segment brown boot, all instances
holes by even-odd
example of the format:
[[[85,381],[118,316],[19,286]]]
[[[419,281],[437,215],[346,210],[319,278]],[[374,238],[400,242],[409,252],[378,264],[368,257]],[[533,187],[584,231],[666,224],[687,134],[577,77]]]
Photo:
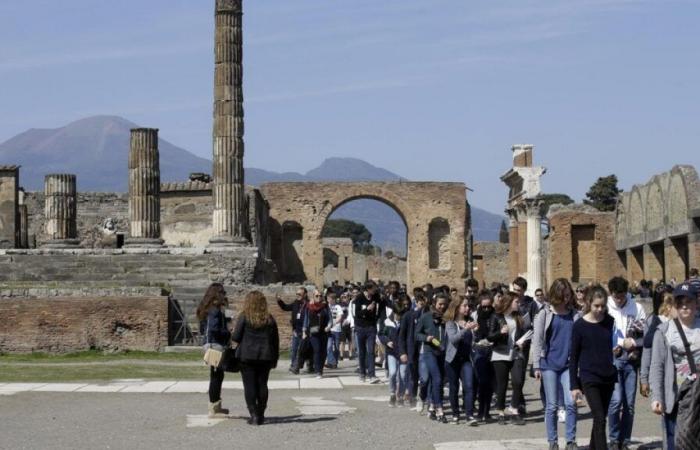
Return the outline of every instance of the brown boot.
[[[229,413],[229,410],[221,407],[223,401],[219,400],[219,401],[213,403],[209,402],[208,414],[208,418],[226,418]]]

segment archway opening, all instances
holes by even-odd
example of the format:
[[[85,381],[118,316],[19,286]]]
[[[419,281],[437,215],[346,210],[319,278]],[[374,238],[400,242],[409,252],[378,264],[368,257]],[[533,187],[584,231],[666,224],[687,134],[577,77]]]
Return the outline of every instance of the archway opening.
[[[348,283],[363,283],[369,279],[382,282],[397,281],[403,284],[407,283],[408,273],[407,259],[408,255],[407,239],[408,231],[405,221],[395,207],[379,199],[367,198],[353,198],[341,204],[328,216],[321,233],[321,243],[323,250],[323,275],[324,283],[327,287],[335,282],[342,285]]]

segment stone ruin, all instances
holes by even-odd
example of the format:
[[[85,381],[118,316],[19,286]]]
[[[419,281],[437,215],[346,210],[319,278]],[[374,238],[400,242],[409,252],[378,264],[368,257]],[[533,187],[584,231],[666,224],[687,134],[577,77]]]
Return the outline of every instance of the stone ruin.
[[[157,128],[132,129],[128,159],[129,193],[77,193],[75,174],[46,174],[44,192],[24,193],[20,188],[18,166],[0,166],[0,317],[7,318],[0,326],[0,351],[67,351],[91,348],[157,350],[173,344],[198,344],[199,323],[193,313],[207,286],[214,281],[224,283],[235,308],[239,296],[254,287],[265,291],[273,305],[275,293],[293,296],[295,283],[324,284],[323,246],[320,234],[328,216],[343,203],[359,198],[373,198],[391,205],[405,221],[408,232],[408,255],[388,273],[371,259],[357,262],[359,272],[364,263],[364,276],[353,277],[353,281],[364,281],[372,273],[381,276],[402,272],[409,287],[427,282],[459,286],[472,273],[470,215],[464,183],[270,183],[258,189],[245,186],[243,163],[244,139],[242,68],[242,0],[215,0],[215,45],[213,145],[213,175],[196,173],[183,183],[161,183]],[[287,333],[287,315],[272,306],[271,311],[278,316],[283,336]]]

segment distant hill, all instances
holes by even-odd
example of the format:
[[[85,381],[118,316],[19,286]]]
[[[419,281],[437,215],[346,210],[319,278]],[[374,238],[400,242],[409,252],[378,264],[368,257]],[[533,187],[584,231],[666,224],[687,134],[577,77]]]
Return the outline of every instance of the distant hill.
[[[82,191],[113,192],[126,192],[128,188],[127,162],[131,129],[140,126],[123,118],[114,116],[93,116],[73,122],[63,127],[54,129],[31,129],[0,144],[0,164],[17,164],[22,166],[20,173],[20,183],[28,191],[43,190],[43,181],[45,174],[58,172],[73,173],[77,175],[78,189]],[[256,168],[246,168],[246,183],[257,186],[266,182],[283,181],[397,181],[405,178],[359,159],[332,157],[324,160],[319,167],[311,169],[305,174],[293,172],[279,173]],[[405,227],[400,217],[388,206],[380,202],[371,200],[358,200],[342,206],[334,213],[333,217],[353,220],[365,224],[372,233],[374,244],[400,255],[405,255],[406,237]],[[161,137],[159,141],[161,177],[163,182],[186,180],[191,172],[211,173],[212,163],[170,143]],[[498,240],[502,216],[472,207],[472,226],[476,240]]]

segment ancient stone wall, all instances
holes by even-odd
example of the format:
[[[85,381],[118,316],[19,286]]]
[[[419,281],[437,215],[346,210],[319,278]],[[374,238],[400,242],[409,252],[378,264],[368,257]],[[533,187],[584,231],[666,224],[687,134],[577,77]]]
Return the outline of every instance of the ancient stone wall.
[[[212,220],[213,207],[210,184],[197,181],[179,183],[164,183],[161,187],[161,235],[166,245],[174,247],[191,247],[202,248],[206,246],[213,235]],[[129,234],[128,198],[127,193],[77,193],[77,215],[78,237],[83,248],[93,248],[100,247],[104,236],[104,221],[108,218],[113,218],[117,233]],[[258,189],[247,188],[248,229],[253,245],[257,247],[265,258],[269,259],[271,250],[270,245],[267,219],[268,205]],[[30,192],[25,195],[25,202],[28,206],[29,240],[39,243],[46,241],[48,237],[44,231],[44,194],[40,192]]]
[[[0,248],[12,248],[18,245],[20,240],[19,214],[18,209],[19,170],[17,166],[0,166]]]
[[[474,265],[475,263],[474,278],[479,282],[481,286],[488,287],[494,282],[503,283],[508,283],[512,280],[510,276],[509,263],[509,243],[478,241],[474,243]]]
[[[356,183],[270,183],[262,186],[261,190],[270,207],[272,242],[272,257],[282,273],[283,278],[290,281],[301,281],[308,280],[319,285],[323,283],[323,254],[320,239],[322,229],[328,217],[342,204],[360,198],[369,198],[384,202],[395,209],[407,225],[408,245],[408,272],[407,283],[409,287],[427,282],[435,284],[461,285],[466,274],[467,265],[466,238],[468,233],[469,215],[466,199],[466,187],[463,183],[362,182]],[[449,234],[435,246],[441,258],[438,267],[431,269],[429,257],[429,224],[435,219],[443,219],[449,226]],[[284,262],[292,259],[298,261],[303,273],[290,273]],[[294,242],[289,237],[288,230],[294,231]],[[291,259],[285,252],[292,252]]]
[[[611,212],[601,212],[591,207],[583,205],[555,205],[550,208],[548,216],[550,227],[547,246],[547,264],[548,271],[547,278],[548,284],[557,278],[565,278],[574,283],[597,282],[606,283],[612,276],[625,275],[625,268],[614,247],[615,213]]]
[[[63,353],[93,349],[113,351],[135,350],[144,351],[161,351],[167,344],[168,316],[168,304],[167,297],[55,297],[53,298],[22,298],[0,299],[0,348],[0,352],[20,353],[37,352]]]
[[[669,171],[653,176],[646,184],[636,185],[621,195],[617,205],[615,231],[615,245],[627,267],[627,275],[630,280],[637,281],[642,279],[657,280],[681,280],[687,278],[690,267],[700,267],[700,180],[694,166],[678,165]]]

